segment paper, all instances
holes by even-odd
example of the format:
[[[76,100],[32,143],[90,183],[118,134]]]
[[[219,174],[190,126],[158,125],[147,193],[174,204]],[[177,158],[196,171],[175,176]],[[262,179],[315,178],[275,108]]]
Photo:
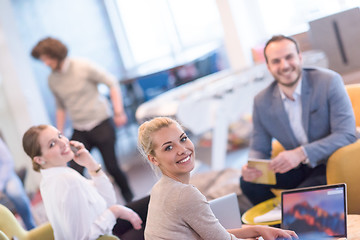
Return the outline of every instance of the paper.
[[[254,218],[254,223],[268,222],[273,221],[281,220],[281,205],[277,206],[272,210],[262,215],[258,216]]]
[[[275,185],[276,183],[276,179],[275,172],[269,169],[269,166],[270,160],[260,159],[249,159],[248,162],[248,167],[252,167],[257,169],[261,171],[263,175],[251,182],[256,183],[272,185]]]

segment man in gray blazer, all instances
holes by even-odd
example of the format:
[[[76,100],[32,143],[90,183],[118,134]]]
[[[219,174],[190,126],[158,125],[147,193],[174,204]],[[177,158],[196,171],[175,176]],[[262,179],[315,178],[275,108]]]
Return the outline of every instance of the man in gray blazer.
[[[276,173],[277,185],[256,184],[251,182],[263,174],[259,170],[243,165],[240,183],[243,192],[254,205],[275,196],[269,189],[273,188],[286,189],[326,184],[326,163],[329,156],[338,149],[355,141],[355,120],[352,108],[341,77],[338,73],[327,69],[302,67],[302,57],[297,42],[292,38],[279,35],[271,38],[265,46],[264,53],[268,69],[275,79],[270,85],[255,97],[253,111],[253,128],[249,157],[254,158],[269,159],[272,151],[272,141],[276,138],[286,149],[276,157],[270,160],[270,169]]]

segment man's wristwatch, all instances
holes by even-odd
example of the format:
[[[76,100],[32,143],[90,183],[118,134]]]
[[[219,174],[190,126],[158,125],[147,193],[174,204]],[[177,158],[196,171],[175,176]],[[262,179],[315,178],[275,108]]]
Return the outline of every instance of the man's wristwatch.
[[[309,158],[308,157],[301,162],[304,164],[309,164],[310,162]]]
[[[303,159],[301,163],[304,164],[309,164],[310,162],[309,157],[308,159],[307,153],[304,147],[302,146],[301,145],[301,150],[302,150],[306,158],[304,160]]]

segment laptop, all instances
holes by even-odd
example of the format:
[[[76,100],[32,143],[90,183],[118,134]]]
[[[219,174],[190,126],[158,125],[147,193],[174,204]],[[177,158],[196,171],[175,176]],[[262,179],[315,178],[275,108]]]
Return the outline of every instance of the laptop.
[[[242,224],[241,221],[240,211],[237,196],[235,193],[232,193],[209,201],[209,205],[215,216],[219,221],[224,228],[227,229],[240,228]]]
[[[283,191],[281,195],[281,211],[282,219],[281,228],[295,231],[300,239],[342,239],[347,239],[347,209],[346,184],[335,184],[333,185],[325,185],[313,187],[295,189],[291,190]]]

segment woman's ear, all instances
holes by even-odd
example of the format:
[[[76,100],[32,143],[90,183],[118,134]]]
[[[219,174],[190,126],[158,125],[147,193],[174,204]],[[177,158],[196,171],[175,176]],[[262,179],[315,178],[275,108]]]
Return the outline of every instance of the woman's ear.
[[[35,156],[33,159],[34,162],[40,165],[44,165],[45,163],[45,161],[39,156]]]
[[[153,164],[157,166],[159,166],[159,164],[156,159],[155,157],[150,154],[148,156],[148,160]]]

